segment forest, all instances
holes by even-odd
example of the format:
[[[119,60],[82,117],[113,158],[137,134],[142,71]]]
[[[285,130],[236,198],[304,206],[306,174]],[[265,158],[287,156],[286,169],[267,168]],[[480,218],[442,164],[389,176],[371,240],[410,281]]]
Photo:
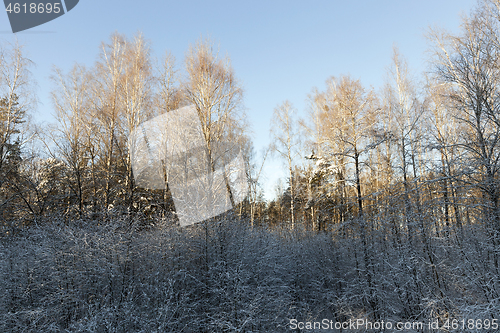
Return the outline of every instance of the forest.
[[[21,44],[0,44],[0,332],[316,332],[325,331],[390,332],[396,329],[318,327],[324,318],[339,323],[360,320],[374,322],[422,322],[426,325],[408,328],[405,332],[497,332],[500,310],[500,0],[482,0],[463,20],[459,34],[428,28],[426,35],[431,55],[426,72],[415,76],[396,46],[385,85],[379,89],[365,87],[361,80],[347,75],[328,76],[324,88],[311,88],[306,118],[297,117],[298,110],[287,100],[276,106],[272,119],[272,143],[263,154],[254,149],[244,104],[244,88],[231,65],[229,56],[221,56],[212,40],[203,38],[191,45],[181,63],[166,50],[162,59],[153,58],[150,42],[141,34],[130,37],[115,33],[97,49],[97,61],[91,66],[76,63],[68,73],[54,67],[52,78],[53,125],[37,125],[34,116],[37,98],[31,60],[24,55]],[[142,188],[134,175],[128,138],[139,125],[160,115],[191,105],[199,115],[202,132],[209,150],[225,141],[237,146],[243,157],[249,194],[229,211],[199,223],[181,227],[168,183],[161,189]],[[287,176],[273,200],[264,200],[261,171],[269,157],[282,160]],[[312,323],[310,328],[291,323]],[[435,321],[440,328],[427,326]]]

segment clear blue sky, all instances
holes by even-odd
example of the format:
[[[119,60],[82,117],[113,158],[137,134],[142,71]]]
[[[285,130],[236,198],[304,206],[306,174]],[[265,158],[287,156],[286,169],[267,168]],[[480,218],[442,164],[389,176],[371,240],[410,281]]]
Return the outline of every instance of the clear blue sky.
[[[381,88],[391,59],[392,47],[395,42],[417,76],[427,69],[425,52],[428,46],[423,34],[430,25],[441,27],[453,32],[458,32],[461,14],[467,14],[475,5],[477,0],[401,0],[249,1],[182,1],[80,0],[79,4],[70,12],[55,20],[16,35],[31,60],[37,65],[33,72],[38,84],[39,105],[36,118],[39,122],[51,122],[52,104],[48,95],[53,87],[49,79],[53,65],[68,71],[75,62],[91,66],[97,58],[100,43],[107,40],[115,30],[130,37],[140,30],[150,42],[155,55],[160,57],[167,49],[175,56],[180,67],[188,47],[202,36],[209,36],[220,45],[221,52],[231,58],[234,69],[245,90],[245,104],[254,135],[254,145],[258,151],[269,143],[269,123],[274,108],[285,100],[290,100],[305,117],[307,95],[316,87],[323,89],[325,80],[332,75],[348,74],[362,81],[366,87]],[[266,194],[271,197],[277,178],[283,175],[281,161],[269,160],[266,164],[264,183]],[[0,17],[0,41],[14,41],[5,11]]]

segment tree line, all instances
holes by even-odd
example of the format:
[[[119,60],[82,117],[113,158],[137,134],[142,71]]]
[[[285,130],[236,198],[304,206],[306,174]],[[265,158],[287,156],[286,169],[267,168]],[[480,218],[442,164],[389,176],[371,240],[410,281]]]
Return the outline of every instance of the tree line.
[[[33,104],[20,104],[20,98],[26,98],[22,89],[30,83],[29,60],[23,57],[20,46],[5,48],[3,66],[14,73],[4,73],[3,82],[13,85],[2,100],[2,151],[0,169],[3,175],[1,213],[3,224],[25,225],[49,214],[60,214],[68,218],[82,218],[103,219],[111,212],[115,214],[143,214],[164,217],[175,210],[168,190],[157,191],[140,188],[135,185],[127,140],[134,129],[143,122],[163,113],[187,105],[194,105],[200,118],[203,132],[210,152],[210,147],[223,140],[239,144],[247,157],[251,146],[246,127],[242,102],[243,90],[235,76],[228,58],[219,56],[211,40],[202,40],[190,47],[185,58],[184,72],[179,73],[174,59],[168,52],[161,60],[153,59],[148,41],[140,34],[131,39],[115,33],[108,42],[101,44],[97,62],[90,68],[77,63],[67,74],[56,67],[51,78],[55,87],[51,94],[56,123],[42,129],[26,126],[25,119]],[[34,148],[22,141],[24,134],[30,132]],[[6,52],[13,52],[19,59],[13,66],[7,61],[16,61]]]

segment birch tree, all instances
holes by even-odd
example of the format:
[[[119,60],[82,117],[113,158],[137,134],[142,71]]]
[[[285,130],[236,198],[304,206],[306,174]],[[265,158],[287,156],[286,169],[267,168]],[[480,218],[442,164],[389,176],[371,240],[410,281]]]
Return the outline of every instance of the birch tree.
[[[208,149],[209,168],[213,171],[217,168],[223,168],[234,157],[241,148],[239,143],[245,131],[245,122],[243,104],[243,90],[235,75],[229,57],[220,57],[213,44],[210,40],[200,40],[194,45],[190,46],[185,59],[186,76],[183,81],[182,85],[185,101],[190,104],[194,104],[199,116],[205,141]],[[233,207],[235,206],[231,190],[227,179],[228,175],[225,175],[227,189]]]
[[[58,123],[57,129],[58,133],[53,136],[53,141],[71,174],[67,175],[67,184],[77,199],[77,203],[78,215],[81,217],[84,213],[85,185],[88,181],[87,177],[89,156],[88,153],[89,146],[87,145],[92,140],[87,137],[89,134],[88,128],[90,108],[89,93],[89,79],[86,67],[75,65],[71,71],[66,75],[60,70],[56,69],[52,80],[57,84],[57,88],[52,92],[52,98],[55,109],[55,117]],[[72,206],[70,201],[67,206]]]
[[[431,31],[430,37],[434,43],[434,55],[435,73],[440,82],[449,84],[452,88],[448,96],[455,104],[457,109],[456,119],[466,127],[460,138],[459,147],[467,153],[467,163],[463,166],[468,171],[464,174],[468,183],[477,187],[483,195],[484,201],[484,216],[496,231],[500,231],[500,184],[498,179],[500,156],[500,86],[499,49],[496,41],[499,31],[495,28],[496,24],[480,13],[475,13],[470,17],[464,19],[460,35],[454,36],[438,31]]]
[[[294,164],[299,152],[300,139],[298,127],[296,121],[296,115],[297,111],[288,100],[286,101],[274,109],[273,116],[271,120],[271,133],[273,141],[271,145],[272,151],[276,153],[285,161],[287,169],[289,181],[290,201],[291,223],[291,229],[295,229],[295,209],[294,205],[295,195],[295,185],[293,171]]]
[[[345,76],[338,78],[332,78],[327,81],[327,88],[322,97],[318,96],[315,100],[322,111],[320,115],[322,127],[322,139],[328,150],[327,154],[337,168],[340,183],[347,179],[348,167],[351,163],[352,176],[351,180],[355,187],[358,212],[359,216],[363,215],[362,168],[366,160],[361,156],[375,147],[372,137],[376,129],[376,115],[378,108],[375,94],[371,91],[366,92],[359,80],[354,80],[349,77]]]

